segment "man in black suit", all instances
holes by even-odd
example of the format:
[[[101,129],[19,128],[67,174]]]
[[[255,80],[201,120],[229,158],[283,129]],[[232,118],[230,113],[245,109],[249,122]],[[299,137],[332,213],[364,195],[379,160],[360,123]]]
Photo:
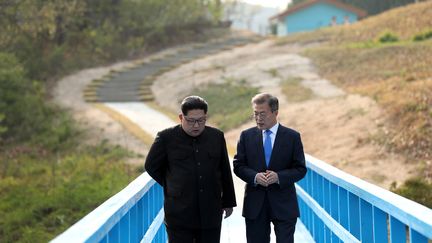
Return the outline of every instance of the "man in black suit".
[[[270,223],[273,223],[277,242],[282,243],[294,242],[294,234],[296,221],[299,216],[299,210],[294,183],[304,177],[306,173],[305,160],[302,143],[299,133],[278,123],[277,119],[278,111],[278,99],[270,94],[257,94],[252,100],[254,115],[257,126],[243,131],[237,145],[237,153],[234,158],[234,173],[246,183],[243,208],[243,213],[246,223],[246,234],[248,243],[270,243]]]
[[[169,243],[216,243],[220,241],[220,236],[222,216],[225,210],[225,218],[230,216],[236,204],[234,188],[224,135],[222,131],[205,125],[207,117],[208,104],[205,100],[197,96],[189,96],[184,99],[181,105],[181,113],[179,117],[181,124],[164,130],[158,133],[146,159],[145,168],[148,174],[164,188],[164,202],[165,222]]]

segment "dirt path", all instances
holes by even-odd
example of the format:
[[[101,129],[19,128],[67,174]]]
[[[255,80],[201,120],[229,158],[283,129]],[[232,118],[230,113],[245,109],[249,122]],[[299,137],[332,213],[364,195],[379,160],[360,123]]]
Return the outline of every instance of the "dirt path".
[[[265,92],[270,92],[280,98],[279,120],[283,124],[301,132],[306,153],[332,164],[345,171],[380,186],[388,188],[392,182],[400,183],[409,178],[415,167],[404,162],[404,158],[386,151],[372,142],[371,137],[376,135],[384,119],[383,113],[371,99],[345,93],[317,75],[310,61],[298,54],[307,46],[287,45],[277,47],[271,39],[255,44],[251,44],[193,61],[159,76],[152,87],[157,103],[177,113],[179,100],[189,93],[193,87],[209,83],[223,83],[226,79],[243,80]],[[146,154],[148,146],[128,132],[115,120],[94,106],[83,101],[82,90],[93,79],[102,77],[112,69],[121,69],[131,64],[131,62],[124,62],[107,67],[85,70],[64,78],[59,82],[54,94],[55,100],[63,106],[71,109],[75,117],[91,133],[87,140],[91,143],[97,143],[104,139],[141,154]],[[280,87],[280,82],[290,77],[299,77],[303,79],[302,85],[313,90],[315,98],[299,103],[289,103],[285,98]],[[240,131],[255,124],[249,123],[226,133],[227,142],[235,147]]]
[[[83,70],[63,78],[58,82],[53,94],[55,101],[63,107],[70,110],[73,116],[78,122],[81,128],[85,130],[87,135],[83,140],[89,144],[97,144],[105,140],[112,144],[121,146],[138,154],[145,155],[149,147],[135,136],[131,134],[116,120],[93,104],[84,102],[83,91],[88,84],[94,79],[98,79],[109,73],[112,70],[120,70],[132,64],[132,62],[122,62],[110,66]],[[142,158],[130,162],[143,163]]]

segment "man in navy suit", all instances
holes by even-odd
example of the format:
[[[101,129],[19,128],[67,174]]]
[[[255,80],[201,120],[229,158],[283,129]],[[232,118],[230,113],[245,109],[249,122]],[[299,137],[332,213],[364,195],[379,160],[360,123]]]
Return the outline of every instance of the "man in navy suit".
[[[273,223],[277,242],[282,243],[294,242],[294,234],[296,221],[299,216],[299,210],[294,183],[303,178],[306,173],[305,160],[301,138],[299,133],[278,123],[277,119],[278,111],[278,99],[270,94],[258,94],[252,98],[254,116],[257,126],[243,131],[237,145],[237,153],[234,158],[234,173],[246,183],[243,208],[243,213],[246,223],[246,234],[248,243],[270,243],[270,223]]]

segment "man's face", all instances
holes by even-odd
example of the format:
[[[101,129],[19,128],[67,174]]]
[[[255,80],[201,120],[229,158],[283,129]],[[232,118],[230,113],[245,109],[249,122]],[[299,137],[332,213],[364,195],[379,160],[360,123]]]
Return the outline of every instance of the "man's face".
[[[270,129],[272,127],[277,123],[277,119],[278,111],[276,111],[272,112],[270,106],[266,103],[262,103],[264,104],[253,104],[253,107],[254,117],[258,128],[262,130]]]
[[[205,113],[204,110],[198,109],[193,109],[195,110],[190,110],[186,115],[180,114],[179,115],[179,116],[183,130],[189,135],[193,137],[199,136],[204,130],[205,126],[205,123],[207,118]]]

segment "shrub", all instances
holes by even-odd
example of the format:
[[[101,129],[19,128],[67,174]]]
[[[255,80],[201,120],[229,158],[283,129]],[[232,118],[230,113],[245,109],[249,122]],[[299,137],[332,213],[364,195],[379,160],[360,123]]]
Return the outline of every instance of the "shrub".
[[[384,33],[379,37],[378,41],[381,43],[389,43],[398,42],[399,40],[399,38],[394,34],[390,32],[386,32]]]
[[[0,135],[3,139],[12,135],[15,131],[14,127],[18,126],[23,123],[21,117],[26,111],[19,110],[19,107],[22,106],[23,101],[29,92],[29,86],[32,86],[31,82],[24,77],[24,70],[13,55],[4,53],[0,53],[0,110],[2,113],[1,121],[2,125],[2,132]]]
[[[422,41],[427,40],[432,38],[432,30],[427,30],[429,31],[426,31],[422,33],[418,34],[413,37],[413,41]]]
[[[0,53],[0,109],[2,113],[0,115],[0,136],[1,140],[13,140],[17,142],[32,142],[51,150],[55,150],[60,148],[70,138],[76,133],[73,123],[69,116],[65,112],[54,106],[44,101],[44,90],[41,83],[36,81],[32,81],[25,76],[24,70],[13,55]]]
[[[392,191],[404,197],[408,198],[421,204],[427,207],[432,208],[432,183],[429,182],[422,178],[415,178],[407,180],[403,185],[397,188],[396,189],[396,185],[392,185],[391,191]]]

